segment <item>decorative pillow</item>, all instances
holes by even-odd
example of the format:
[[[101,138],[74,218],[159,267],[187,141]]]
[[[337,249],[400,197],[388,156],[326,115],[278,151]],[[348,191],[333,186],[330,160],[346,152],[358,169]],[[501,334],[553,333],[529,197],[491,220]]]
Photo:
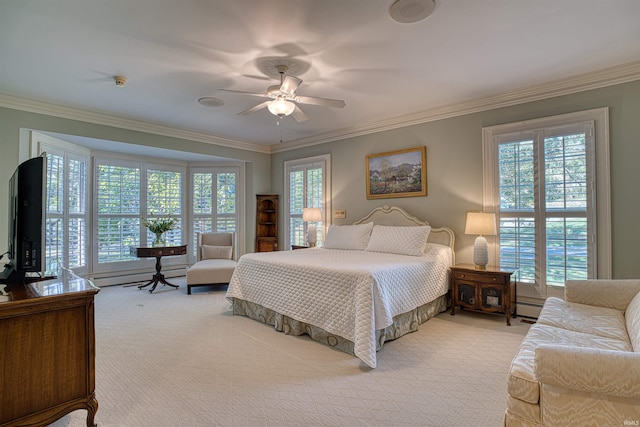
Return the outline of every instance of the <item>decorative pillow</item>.
[[[431,228],[430,226],[387,226],[377,225],[373,228],[366,251],[390,253],[402,255],[423,256],[427,241]]]
[[[323,245],[324,248],[333,249],[364,250],[367,246],[373,225],[373,223],[365,223],[367,224],[349,225],[340,226],[336,225],[331,225],[325,238]]]
[[[201,245],[201,259],[232,259],[232,246],[219,246],[205,245]]]

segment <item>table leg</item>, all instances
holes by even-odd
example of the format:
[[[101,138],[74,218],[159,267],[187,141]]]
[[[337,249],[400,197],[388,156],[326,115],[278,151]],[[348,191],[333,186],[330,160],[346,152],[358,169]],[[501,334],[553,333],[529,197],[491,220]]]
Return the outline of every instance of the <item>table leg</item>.
[[[162,265],[161,262],[161,256],[156,256],[156,272],[153,277],[149,282],[144,285],[139,286],[139,289],[143,288],[153,283],[153,285],[149,291],[150,294],[155,290],[158,284],[159,283],[177,288],[180,286],[173,284],[166,281],[164,276],[161,272]]]

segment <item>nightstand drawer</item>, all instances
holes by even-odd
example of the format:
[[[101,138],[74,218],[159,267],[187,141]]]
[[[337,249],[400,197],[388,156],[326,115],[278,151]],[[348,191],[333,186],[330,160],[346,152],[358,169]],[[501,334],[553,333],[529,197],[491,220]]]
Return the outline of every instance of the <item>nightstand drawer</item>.
[[[509,275],[506,275],[494,273],[477,273],[465,271],[454,271],[453,275],[456,280],[471,281],[476,283],[499,284],[506,284],[509,279]]]

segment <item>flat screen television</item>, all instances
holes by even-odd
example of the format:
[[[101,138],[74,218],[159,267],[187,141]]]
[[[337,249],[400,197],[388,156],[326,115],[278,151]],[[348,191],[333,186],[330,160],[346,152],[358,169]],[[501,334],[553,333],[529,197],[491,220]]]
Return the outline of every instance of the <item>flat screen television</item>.
[[[34,273],[40,273],[39,276],[44,276],[43,271],[45,267],[44,255],[45,236],[44,219],[46,188],[46,154],[42,156],[30,159],[20,164],[15,171],[9,182],[9,207],[8,251],[9,259],[0,277],[2,281],[7,283],[23,281]]]

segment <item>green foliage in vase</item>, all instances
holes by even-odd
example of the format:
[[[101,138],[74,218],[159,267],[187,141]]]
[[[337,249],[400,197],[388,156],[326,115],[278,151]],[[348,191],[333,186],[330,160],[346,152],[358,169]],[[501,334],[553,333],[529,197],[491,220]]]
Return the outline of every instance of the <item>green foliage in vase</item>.
[[[157,235],[178,228],[178,220],[170,215],[148,219],[141,217],[143,225],[147,227],[151,232]]]

